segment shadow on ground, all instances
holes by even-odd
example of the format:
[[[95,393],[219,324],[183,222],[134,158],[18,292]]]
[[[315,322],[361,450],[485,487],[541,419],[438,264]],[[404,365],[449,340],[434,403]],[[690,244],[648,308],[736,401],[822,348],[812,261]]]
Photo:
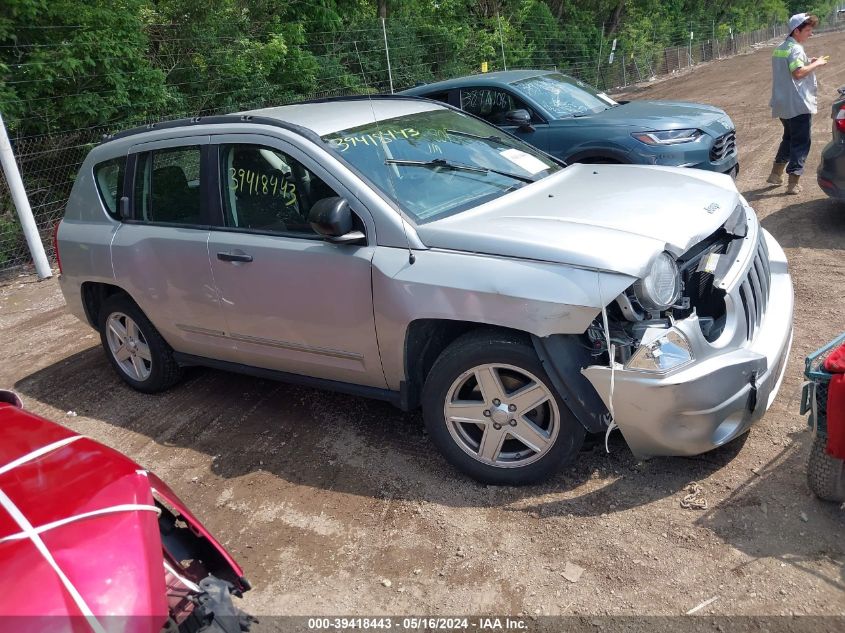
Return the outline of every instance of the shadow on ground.
[[[548,516],[565,514],[591,516],[620,511],[679,493],[691,480],[702,479],[728,464],[741,448],[745,438],[698,458],[658,459],[638,464],[617,432],[611,439],[611,455],[605,454],[602,440],[583,452],[575,464],[542,485],[521,488],[489,487],[472,482],[446,464],[426,438],[420,414],[406,414],[386,403],[211,370],[193,369],[184,382],[164,394],[148,395],[135,392],[120,381],[98,347],[85,350],[17,381],[15,387],[23,396],[147,436],[160,445],[190,448],[213,457],[212,471],[229,479],[260,470],[297,484],[364,496],[427,501],[452,506],[499,506],[553,492],[570,491],[592,478],[613,483],[564,501],[525,508]]]
[[[806,248],[840,250],[845,250],[845,203],[835,201],[825,197],[803,202],[796,202],[770,214],[761,221],[762,226],[774,236],[783,248]]]
[[[757,469],[757,473],[735,488],[729,496],[696,520],[696,524],[709,530],[754,559],[733,569],[733,573],[740,577],[758,573],[754,565],[757,560],[773,558],[818,578],[841,591],[845,591],[845,543],[842,538],[845,516],[837,504],[819,501],[802,485],[798,487],[804,494],[796,494],[796,476],[804,478],[806,470],[806,457],[810,434],[805,432],[791,433],[793,441],[768,463]],[[838,569],[839,579],[831,579],[817,571],[819,561],[827,561],[834,569]]]

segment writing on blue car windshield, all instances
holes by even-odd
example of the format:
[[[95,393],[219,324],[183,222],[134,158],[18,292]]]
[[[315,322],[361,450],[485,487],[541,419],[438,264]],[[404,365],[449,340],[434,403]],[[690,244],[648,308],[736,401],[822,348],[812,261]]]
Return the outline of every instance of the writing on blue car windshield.
[[[597,91],[587,84],[559,73],[549,73],[513,82],[514,88],[532,99],[557,118],[565,118],[575,116],[582,116],[601,112],[619,104],[605,94]]]
[[[376,121],[350,129],[323,135],[323,140],[366,177],[416,221],[422,223],[462,211],[499,197],[559,170],[560,165],[528,145],[483,122],[455,111],[440,108]]]

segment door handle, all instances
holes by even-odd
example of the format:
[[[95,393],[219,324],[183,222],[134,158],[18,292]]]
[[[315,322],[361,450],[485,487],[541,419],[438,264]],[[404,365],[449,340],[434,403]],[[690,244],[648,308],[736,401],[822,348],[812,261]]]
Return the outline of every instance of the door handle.
[[[222,261],[235,262],[243,262],[247,263],[253,261],[253,256],[244,253],[226,252],[217,252],[217,258]]]

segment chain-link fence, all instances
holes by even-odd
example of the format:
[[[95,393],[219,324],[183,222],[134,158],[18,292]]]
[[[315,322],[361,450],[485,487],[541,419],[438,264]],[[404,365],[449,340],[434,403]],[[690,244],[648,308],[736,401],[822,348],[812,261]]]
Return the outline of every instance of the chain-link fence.
[[[618,91],[632,84],[684,71],[704,62],[739,54],[757,45],[785,36],[785,26],[777,24],[750,32],[738,33],[723,25],[686,25],[678,28],[677,46],[656,48],[603,37],[598,44],[599,54],[587,51],[583,43],[563,43],[531,34],[543,47],[516,55],[509,50],[500,22],[493,20],[468,25],[471,43],[458,50],[453,39],[441,31],[402,20],[381,20],[345,31],[310,34],[307,46],[319,66],[320,79],[306,91],[295,81],[273,82],[271,77],[261,88],[231,84],[237,68],[228,68],[227,50],[244,42],[224,37],[213,43],[219,48],[220,65],[212,68],[196,68],[179,62],[196,42],[163,26],[148,33],[148,53],[161,67],[167,66],[167,84],[189,88],[180,103],[131,103],[146,114],[126,116],[118,112],[101,116],[92,113],[90,125],[31,136],[14,130],[27,127],[11,125],[13,147],[41,237],[50,258],[54,258],[52,237],[55,226],[60,219],[77,172],[87,152],[109,132],[152,121],[250,109],[306,99],[401,90],[421,81],[428,82],[480,71],[483,64],[491,71],[516,67],[554,68],[607,91]],[[31,260],[5,179],[0,175],[0,273],[29,265]],[[48,97],[28,101],[23,116],[41,122],[55,105]],[[40,81],[25,72],[26,62],[12,69],[10,84]],[[841,28],[837,13],[825,20],[826,29]]]

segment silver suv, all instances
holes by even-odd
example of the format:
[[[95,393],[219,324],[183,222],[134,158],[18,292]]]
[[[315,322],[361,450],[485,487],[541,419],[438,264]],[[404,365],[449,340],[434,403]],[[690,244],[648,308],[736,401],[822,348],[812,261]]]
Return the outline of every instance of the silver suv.
[[[103,347],[119,376],[135,389],[154,393],[176,384],[185,365],[206,365],[391,401],[407,411],[421,406],[430,436],[449,461],[473,478],[498,485],[540,480],[575,457],[587,433],[607,433],[617,426],[637,457],[699,454],[732,440],[763,416],[778,391],[791,341],[793,292],[785,255],[727,176],[693,170],[623,165],[565,165],[480,120],[441,103],[411,98],[374,97],[331,100],[155,125],[118,134],[92,150],[82,166],[57,235],[63,292],[70,311],[100,331]]]

